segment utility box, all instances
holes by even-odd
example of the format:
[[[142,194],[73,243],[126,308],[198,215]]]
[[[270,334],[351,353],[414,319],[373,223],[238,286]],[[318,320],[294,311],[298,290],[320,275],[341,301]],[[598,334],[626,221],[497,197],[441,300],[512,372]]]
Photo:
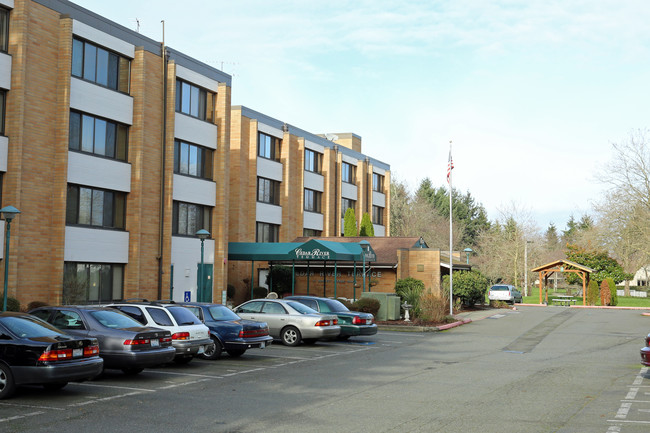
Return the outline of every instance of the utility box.
[[[387,301],[387,320],[398,320],[401,318],[400,309],[400,302],[401,298],[395,294],[388,294]]]
[[[394,320],[400,319],[400,297],[395,294],[379,292],[363,292],[361,297],[373,298],[379,300],[380,304],[380,308],[375,319],[379,321]]]

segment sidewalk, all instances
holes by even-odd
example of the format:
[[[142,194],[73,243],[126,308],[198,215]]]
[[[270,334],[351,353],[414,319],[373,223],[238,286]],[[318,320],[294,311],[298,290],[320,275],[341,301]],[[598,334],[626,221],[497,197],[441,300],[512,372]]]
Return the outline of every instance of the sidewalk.
[[[395,325],[378,325],[378,330],[388,331],[411,332],[437,332],[442,331],[476,321],[484,319],[491,316],[505,312],[511,311],[511,309],[498,308],[490,309],[485,309],[468,311],[464,311],[453,315],[457,320],[457,321],[447,324],[435,326],[421,326]]]

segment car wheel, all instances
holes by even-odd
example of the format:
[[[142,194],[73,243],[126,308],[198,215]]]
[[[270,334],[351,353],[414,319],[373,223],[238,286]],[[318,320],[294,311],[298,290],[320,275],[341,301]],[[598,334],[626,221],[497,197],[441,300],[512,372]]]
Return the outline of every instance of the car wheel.
[[[6,365],[0,362],[0,399],[8,398],[14,393],[15,389],[15,385],[13,375],[10,368]]]
[[[69,382],[59,382],[55,383],[51,383],[45,384],[43,385],[44,389],[48,390],[49,391],[54,391],[59,390],[65,387],[68,383]]]
[[[299,345],[302,338],[300,331],[296,328],[292,326],[287,326],[289,327],[284,328],[281,333],[281,337],[282,343],[288,346],[295,346]]]
[[[228,349],[226,350],[229,355],[234,358],[236,358],[242,356],[246,351],[246,349],[243,349],[240,348],[236,349]]]
[[[188,357],[178,357],[174,359],[174,363],[178,364],[179,365],[184,365],[189,363],[194,358],[190,356]]]
[[[205,351],[199,356],[203,359],[210,360],[215,360],[220,358],[222,354],[223,348],[221,344],[217,338],[211,335],[211,337],[213,344],[206,347]]]
[[[122,371],[125,375],[136,375],[140,373],[144,370],[144,368],[130,367],[128,368],[123,368]]]

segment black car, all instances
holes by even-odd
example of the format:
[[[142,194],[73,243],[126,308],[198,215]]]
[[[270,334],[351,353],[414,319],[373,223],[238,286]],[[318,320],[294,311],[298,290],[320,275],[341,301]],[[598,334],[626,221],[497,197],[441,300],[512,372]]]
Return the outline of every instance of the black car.
[[[245,353],[248,348],[264,348],[272,343],[273,339],[269,334],[269,329],[267,323],[243,319],[228,308],[220,304],[202,303],[179,303],[191,310],[210,330],[210,337],[214,343],[213,347],[208,348],[200,357],[211,360],[219,358],[224,350],[232,357],[238,357]]]
[[[375,335],[377,332],[377,326],[374,322],[374,316],[369,313],[350,311],[344,304],[337,300],[328,298],[312,296],[288,296],[283,299],[297,301],[317,311],[322,314],[335,314],[338,318],[338,325],[342,328],[338,338],[344,340],[354,336],[364,335],[362,336]]]
[[[99,356],[99,349],[97,340],[93,338],[81,338],[64,334],[62,331],[35,317],[24,313],[4,312],[0,314],[0,399],[10,397],[17,386],[38,384],[50,389],[61,389],[69,382],[88,380],[100,374],[103,367],[103,361]]]
[[[31,314],[50,323],[68,334],[83,337],[93,337],[98,339],[100,350],[100,355],[104,360],[104,367],[111,369],[120,369],[126,374],[138,374],[145,368],[160,365],[172,361],[175,355],[170,331],[157,328],[144,326],[126,314],[111,308],[95,306],[45,306],[30,311]]]

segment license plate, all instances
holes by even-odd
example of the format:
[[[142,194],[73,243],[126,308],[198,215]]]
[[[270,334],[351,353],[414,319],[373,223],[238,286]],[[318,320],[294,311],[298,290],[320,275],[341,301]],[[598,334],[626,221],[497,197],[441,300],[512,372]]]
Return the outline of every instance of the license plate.
[[[260,349],[264,349],[265,347],[265,342],[261,342],[260,345]]]
[[[204,353],[205,349],[205,346],[201,345],[203,346],[200,346],[197,353],[200,354]]]
[[[79,348],[77,349],[73,349],[73,357],[79,357],[83,356],[83,349]]]
[[[151,339],[150,342],[151,342],[151,346],[154,347],[159,347],[160,344],[158,339]]]

